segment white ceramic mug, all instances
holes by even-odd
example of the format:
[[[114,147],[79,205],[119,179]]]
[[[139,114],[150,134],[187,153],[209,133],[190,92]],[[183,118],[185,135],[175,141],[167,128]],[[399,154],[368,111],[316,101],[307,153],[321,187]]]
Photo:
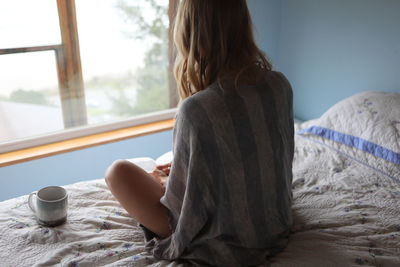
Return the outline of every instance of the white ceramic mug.
[[[68,199],[67,191],[63,188],[58,186],[51,186],[40,189],[36,194],[36,192],[30,193],[28,200],[28,204],[31,209],[35,214],[39,223],[48,226],[56,226],[64,223],[67,219]]]

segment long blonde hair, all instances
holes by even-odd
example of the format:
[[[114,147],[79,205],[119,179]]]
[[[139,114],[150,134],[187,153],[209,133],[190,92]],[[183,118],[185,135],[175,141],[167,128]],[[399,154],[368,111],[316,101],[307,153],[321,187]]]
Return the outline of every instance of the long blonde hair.
[[[267,71],[272,69],[271,64],[255,44],[252,29],[252,24],[246,0],[181,0],[177,11],[174,28],[174,40],[177,51],[174,73],[178,88],[180,98],[184,99],[197,92],[205,89],[213,83],[218,82],[223,77],[233,77],[236,83],[242,76],[249,76],[255,67]]]

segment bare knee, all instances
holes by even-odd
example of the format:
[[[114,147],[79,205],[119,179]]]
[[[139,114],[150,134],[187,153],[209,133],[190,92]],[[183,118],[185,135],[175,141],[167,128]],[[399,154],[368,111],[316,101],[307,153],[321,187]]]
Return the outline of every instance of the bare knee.
[[[126,160],[122,160],[121,159],[114,161],[107,169],[105,174],[105,178],[106,184],[110,187],[115,184],[120,182],[124,179],[125,179],[127,171],[132,163]]]

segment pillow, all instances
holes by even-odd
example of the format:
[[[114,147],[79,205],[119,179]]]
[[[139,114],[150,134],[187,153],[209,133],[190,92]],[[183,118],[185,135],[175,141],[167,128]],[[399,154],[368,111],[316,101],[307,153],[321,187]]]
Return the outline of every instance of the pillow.
[[[330,147],[363,164],[366,165],[400,183],[400,94],[392,93],[367,91],[355,95],[341,101],[333,106],[317,120],[312,121],[312,125],[296,133],[302,136]]]

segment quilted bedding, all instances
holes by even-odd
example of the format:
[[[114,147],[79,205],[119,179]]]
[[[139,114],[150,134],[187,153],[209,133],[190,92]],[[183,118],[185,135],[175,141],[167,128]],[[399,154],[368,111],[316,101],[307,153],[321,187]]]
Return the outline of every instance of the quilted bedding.
[[[400,266],[400,183],[329,148],[308,140],[300,136],[296,136],[293,189],[294,199],[293,205],[294,223],[288,246],[285,250],[264,264],[266,266],[308,266]],[[135,220],[130,217],[111,195],[102,179],[65,186],[69,194],[69,207],[67,224],[53,228],[44,227],[37,224],[27,205],[27,195],[5,201],[0,203],[0,266],[178,266],[182,263],[164,261],[156,262],[152,256],[145,251],[142,231]],[[296,124],[297,130],[305,126]]]

